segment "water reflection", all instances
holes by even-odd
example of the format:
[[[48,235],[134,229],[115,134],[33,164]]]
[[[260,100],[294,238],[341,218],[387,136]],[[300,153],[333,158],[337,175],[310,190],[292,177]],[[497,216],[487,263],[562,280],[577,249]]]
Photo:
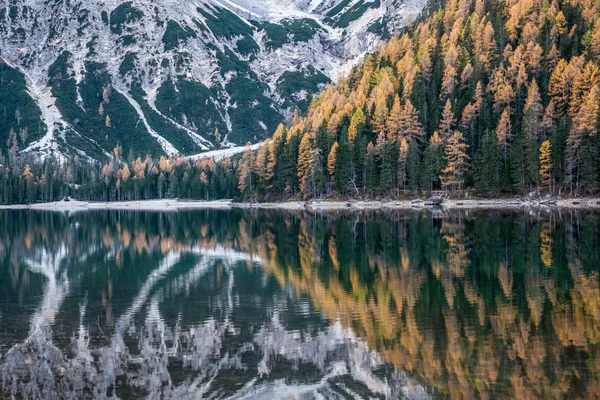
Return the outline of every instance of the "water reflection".
[[[463,213],[440,215],[395,212],[336,215],[280,212],[206,211],[171,213],[91,212],[71,215],[22,211],[3,211],[0,220],[0,395],[24,398],[140,397],[161,398],[281,398],[294,393],[301,398],[441,398],[555,398],[600,396],[598,342],[600,338],[600,220],[598,215],[570,213]]]

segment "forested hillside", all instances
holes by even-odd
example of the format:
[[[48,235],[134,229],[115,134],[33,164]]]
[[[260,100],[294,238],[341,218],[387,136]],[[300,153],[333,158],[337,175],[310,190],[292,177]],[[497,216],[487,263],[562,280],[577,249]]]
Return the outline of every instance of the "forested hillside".
[[[240,189],[246,197],[261,197],[267,193],[291,196],[315,197],[333,190],[345,194],[414,192],[440,189],[458,191],[472,187],[478,194],[525,193],[535,190],[554,192],[561,188],[571,194],[591,194],[599,190],[599,157],[598,120],[600,108],[600,4],[592,1],[522,1],[449,0],[444,5],[393,38],[334,87],[330,86],[311,105],[305,118],[296,120],[289,128],[280,127],[272,139],[256,156],[245,155],[239,168]]]
[[[96,199],[147,198],[168,196],[209,198],[230,197],[249,199],[312,198],[332,194],[351,196],[413,196],[418,193],[444,189],[457,195],[467,190],[481,195],[522,194],[533,192],[578,195],[595,194],[600,188],[599,172],[600,54],[600,3],[589,0],[561,1],[523,0],[519,1],[449,0],[443,4],[432,2],[422,17],[397,34],[335,85],[331,85],[312,101],[304,117],[296,116],[289,128],[281,125],[257,152],[248,151],[239,159],[228,159],[220,163],[209,161],[192,162],[181,157],[124,161],[121,155],[89,175],[78,195]]]

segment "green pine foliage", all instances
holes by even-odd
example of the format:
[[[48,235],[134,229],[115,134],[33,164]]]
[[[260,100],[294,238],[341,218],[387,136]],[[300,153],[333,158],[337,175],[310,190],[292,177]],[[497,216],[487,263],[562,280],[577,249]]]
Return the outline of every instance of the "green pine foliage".
[[[167,51],[172,50],[178,48],[181,43],[185,43],[188,39],[197,37],[196,32],[192,29],[187,27],[183,27],[179,24],[173,20],[169,20],[167,24],[166,30],[162,38],[162,41],[164,45],[164,50]]]
[[[205,24],[213,33],[217,37],[228,39],[233,39],[239,36],[253,37],[253,28],[247,24],[232,12],[224,8],[213,6],[206,4],[207,11],[201,8],[196,9],[205,19]]]
[[[86,132],[89,139],[98,144],[104,151],[109,152],[119,143],[126,153],[132,151],[138,154],[147,154],[162,155],[162,150],[158,143],[149,134],[142,123],[138,123],[139,116],[133,107],[123,95],[111,89],[111,80],[103,64],[90,62],[86,63],[86,73],[78,86],[71,69],[70,59],[72,54],[63,52],[49,70],[51,91],[56,100],[56,104],[64,118],[71,126],[74,131]],[[82,147],[83,151],[93,150],[88,147]],[[104,90],[108,90],[106,99],[104,99]],[[111,119],[107,125],[107,117]],[[78,98],[78,93],[81,98],[81,103]],[[103,111],[99,112],[101,104]]]
[[[313,66],[308,66],[306,69],[297,71],[287,71],[283,73],[277,81],[277,87],[280,94],[284,99],[288,99],[282,106],[286,108],[296,106],[302,112],[306,111],[312,99],[312,93],[317,93],[326,85],[330,83],[330,79],[320,71],[315,70]]]
[[[175,80],[167,79],[158,90],[155,104],[158,110],[163,114],[180,124],[198,132],[200,134],[208,139],[212,139],[208,133],[212,133],[217,129],[221,132],[227,132],[227,128],[215,104],[216,96],[211,90],[199,82],[190,81],[180,78]]]
[[[24,75],[17,70],[9,66],[0,58],[0,149],[6,150],[13,145],[9,144],[11,132],[17,133],[18,146],[22,149],[32,142],[42,137],[46,131],[46,127],[41,117],[41,112],[36,104],[30,96],[27,91],[26,83]]]
[[[134,99],[140,106],[149,124],[155,131],[160,132],[162,137],[166,138],[180,152],[187,155],[199,153],[202,149],[185,131],[164,118],[151,108],[146,99],[146,94],[139,84],[133,84],[130,93]]]
[[[121,4],[113,10],[110,14],[110,26],[112,33],[120,35],[126,27],[127,24],[134,22],[140,19],[144,16],[143,12],[133,6],[133,2],[129,1]]]
[[[313,38],[322,29],[318,23],[311,19],[284,19],[277,24],[273,24],[266,22],[253,22],[258,28],[264,30],[266,34],[266,46],[271,49],[281,48],[284,44],[302,42],[307,42]]]

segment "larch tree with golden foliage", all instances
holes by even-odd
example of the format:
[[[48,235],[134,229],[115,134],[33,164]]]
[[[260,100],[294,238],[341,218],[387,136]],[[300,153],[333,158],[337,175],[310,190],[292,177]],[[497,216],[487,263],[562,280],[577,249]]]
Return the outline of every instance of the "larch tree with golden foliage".
[[[241,193],[251,193],[253,189],[253,166],[255,157],[253,152],[250,147],[250,143],[248,143],[239,164],[239,168],[238,187]]]
[[[540,168],[539,170],[540,182],[543,187],[547,187],[550,193],[554,192],[552,186],[553,181],[552,176],[552,148],[551,143],[548,139],[541,144],[539,152],[539,162]]]
[[[333,145],[328,156],[327,161],[327,167],[329,174],[331,184],[335,184],[336,180],[335,178],[335,174],[337,159],[337,151],[339,147],[339,143],[336,141]]]
[[[459,131],[455,131],[449,138],[444,147],[445,168],[442,171],[440,177],[442,187],[447,190],[454,191],[452,190],[462,191],[464,185],[465,175],[468,170],[468,163],[469,157],[467,153],[468,146],[464,141],[463,134]]]

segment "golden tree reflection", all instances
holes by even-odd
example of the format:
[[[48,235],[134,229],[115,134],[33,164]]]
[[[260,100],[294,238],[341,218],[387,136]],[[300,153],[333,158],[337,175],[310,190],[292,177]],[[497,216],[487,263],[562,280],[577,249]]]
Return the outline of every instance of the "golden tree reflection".
[[[520,223],[509,228],[523,237],[511,243],[489,243],[499,251],[473,255],[470,250],[473,241],[495,240],[493,229],[484,237],[470,237],[468,224],[495,224],[495,220],[454,218],[424,230],[416,223],[401,219],[391,222],[380,222],[378,228],[402,232],[399,249],[391,255],[385,243],[386,233],[379,231],[370,239],[371,230],[353,226],[354,231],[368,233],[351,243],[341,241],[333,235],[323,238],[331,267],[328,273],[322,272],[323,264],[315,261],[315,255],[322,245],[306,221],[302,221],[298,244],[300,270],[288,264],[269,262],[266,270],[277,278],[280,285],[289,285],[304,295],[332,321],[338,320],[364,337],[389,362],[426,382],[439,393],[456,398],[495,398],[500,395],[518,398],[560,398],[573,391],[585,379],[585,393],[593,395],[598,389],[598,346],[600,322],[600,290],[598,272],[585,272],[580,260],[571,261],[560,272],[568,271],[574,285],[556,284],[556,277],[547,273],[549,267],[558,268],[553,258],[562,251],[551,237],[550,222],[540,222],[538,241],[526,239],[526,230],[536,231],[537,222]],[[586,353],[593,362],[560,367],[573,351]],[[349,255],[356,251],[354,246],[360,246],[367,251],[365,265]],[[410,241],[410,235],[432,235],[420,239],[428,244],[421,247]],[[537,254],[526,249],[528,245],[538,246],[541,264],[527,254]],[[272,244],[264,260],[273,260],[278,248]],[[523,259],[515,245],[524,248]],[[567,237],[572,230],[559,228]],[[423,255],[427,261],[415,264],[410,260],[423,260]],[[271,241],[276,241],[274,232]]]
[[[576,214],[556,216],[488,214],[452,215],[442,218],[399,213],[344,216],[249,211],[229,214],[193,213],[183,215],[125,218],[119,214],[109,214],[107,223],[98,224],[94,216],[45,217],[38,221],[23,220],[0,235],[0,257],[11,267],[7,270],[12,287],[25,291],[31,278],[22,264],[24,255],[63,248],[74,248],[73,257],[84,257],[88,248],[101,248],[106,269],[100,286],[106,325],[116,323],[115,272],[131,263],[134,255],[139,259],[189,250],[233,249],[246,255],[246,268],[253,273],[259,259],[261,270],[281,289],[290,289],[297,299],[305,298],[328,320],[339,324],[367,342],[383,359],[430,388],[433,394],[455,398],[592,398],[600,396],[600,281],[599,251],[600,225],[598,217],[582,218]],[[216,283],[222,283],[225,271],[219,266],[215,276]],[[78,224],[86,224],[85,234],[78,230]],[[52,233],[52,223],[62,228]]]

